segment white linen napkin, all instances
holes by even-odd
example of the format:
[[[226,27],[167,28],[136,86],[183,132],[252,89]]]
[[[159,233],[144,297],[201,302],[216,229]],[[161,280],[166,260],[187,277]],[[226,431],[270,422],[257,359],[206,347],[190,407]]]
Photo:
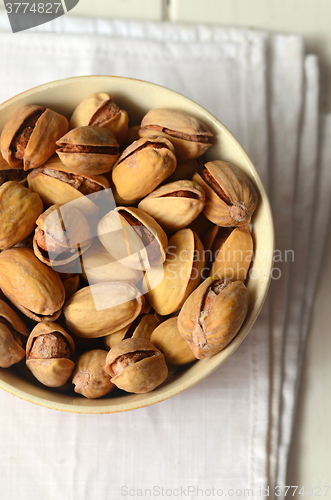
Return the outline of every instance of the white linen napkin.
[[[64,414],[29,404],[3,392],[0,396],[2,467],[0,474],[3,497],[31,499],[50,498],[82,499],[119,498],[133,493],[137,496],[152,496],[147,493],[140,495],[139,490],[150,489],[155,496],[161,496],[161,488],[167,498],[200,498],[214,489],[214,496],[251,488],[257,498],[261,489],[285,483],[286,463],[294,415],[295,393],[313,295],[295,289],[293,303],[289,300],[291,273],[299,273],[303,262],[306,269],[313,248],[298,258],[292,267],[280,261],[274,264],[281,272],[281,279],[273,281],[269,300],[249,335],[232,357],[207,379],[189,390],[160,404],[126,413],[110,415],[82,415]],[[304,173],[310,169],[311,183],[316,182],[318,146],[312,131],[317,119],[317,58],[305,57],[302,39],[296,36],[269,35],[263,32],[158,23],[61,18],[32,30],[14,35],[10,33],[7,17],[0,17],[0,101],[36,85],[56,79],[85,74],[113,74],[153,81],[183,93],[208,109],[228,127],[243,145],[257,167],[266,185],[270,185],[270,196],[274,212],[278,248],[283,253],[290,248],[302,205],[309,211],[314,200],[303,196],[307,180]],[[326,184],[321,181],[329,153],[325,148],[324,162],[318,179],[324,196],[328,195]],[[318,268],[316,267],[304,278],[314,283]],[[296,321],[298,308],[306,313],[301,325]],[[319,219],[326,219],[324,208],[319,206]],[[325,146],[331,130],[325,125]],[[307,136],[311,147],[307,157]],[[285,322],[287,311],[292,319]],[[311,219],[304,223],[308,229]]]

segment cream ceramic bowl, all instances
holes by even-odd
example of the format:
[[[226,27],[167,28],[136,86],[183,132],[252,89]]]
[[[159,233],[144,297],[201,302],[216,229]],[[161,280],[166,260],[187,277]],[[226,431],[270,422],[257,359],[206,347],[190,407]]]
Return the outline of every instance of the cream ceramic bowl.
[[[106,76],[85,76],[66,79],[45,84],[24,92],[0,105],[0,131],[13,112],[23,105],[32,103],[47,106],[69,117],[80,101],[91,93],[104,92],[112,94],[117,104],[128,111],[131,125],[139,123],[146,112],[153,108],[173,108],[184,110],[202,120],[214,134],[213,145],[206,154],[207,159],[221,159],[232,163],[242,168],[255,185],[259,194],[259,203],[253,217],[253,227],[252,231],[255,247],[255,259],[252,265],[247,287],[250,293],[250,305],[247,317],[239,333],[225,349],[211,358],[198,361],[171,377],[151,393],[137,395],[126,393],[116,396],[110,395],[101,399],[89,400],[79,395],[64,393],[46,388],[25,378],[14,368],[0,370],[0,387],[18,397],[33,403],[58,410],[83,413],[110,413],[130,410],[154,404],[176,395],[198,383],[209,375],[228,359],[231,354],[237,349],[252,327],[259,314],[268,290],[273,260],[274,236],[272,215],[267,195],[258,173],[245,151],[229,131],[213,115],[191,100],[171,90],[148,82],[120,77]]]

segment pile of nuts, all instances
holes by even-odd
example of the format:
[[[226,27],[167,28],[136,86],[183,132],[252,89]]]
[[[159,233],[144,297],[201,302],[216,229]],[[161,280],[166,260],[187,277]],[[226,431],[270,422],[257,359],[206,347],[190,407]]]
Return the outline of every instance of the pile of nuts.
[[[139,124],[129,128],[128,114],[114,103],[113,97],[105,92],[87,96],[78,106],[70,119],[42,106],[30,104],[16,110],[1,132],[0,183],[0,368],[15,366],[48,387],[72,390],[88,398],[103,397],[115,388],[134,393],[146,393],[156,388],[180,367],[216,354],[226,347],[240,330],[249,306],[249,294],[245,284],[253,253],[253,242],[249,225],[258,201],[256,190],[241,168],[219,159],[205,162],[202,155],[212,146],[213,136],[205,124],[183,111],[172,109],[151,109]]]

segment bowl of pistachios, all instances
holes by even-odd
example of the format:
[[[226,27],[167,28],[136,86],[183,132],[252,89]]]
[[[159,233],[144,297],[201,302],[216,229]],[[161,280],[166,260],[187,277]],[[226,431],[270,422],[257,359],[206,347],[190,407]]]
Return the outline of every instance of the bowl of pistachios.
[[[111,413],[135,409],[154,404],[179,394],[207,377],[229,358],[248,334],[260,312],[270,284],[274,244],[273,220],[268,197],[257,171],[241,145],[215,116],[187,97],[153,83],[116,76],[85,76],[56,81],[26,91],[0,104],[0,387],[24,400],[57,410],[85,413]]]

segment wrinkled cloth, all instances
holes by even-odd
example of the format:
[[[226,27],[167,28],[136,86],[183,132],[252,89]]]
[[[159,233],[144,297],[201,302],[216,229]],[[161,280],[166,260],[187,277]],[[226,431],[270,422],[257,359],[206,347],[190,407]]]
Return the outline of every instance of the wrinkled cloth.
[[[2,65],[0,76],[0,102],[39,84],[72,76],[95,74],[106,74],[133,77],[164,85],[189,97],[213,113],[239,140],[256,166],[269,193],[275,222],[276,248],[273,278],[268,298],[255,325],[238,350],[215,372],[196,386],[173,398],[153,406],[125,413],[104,415],[67,414],[32,405],[4,392],[0,392],[1,448],[0,478],[2,497],[8,499],[87,499],[163,496],[170,498],[199,498],[239,490],[253,490],[255,499],[269,484],[272,496],[274,485],[285,485],[288,453],[292,433],[301,364],[322,252],[321,244],[315,249],[316,241],[325,241],[330,195],[330,116],[321,117],[318,110],[318,61],[315,55],[306,55],[302,38],[294,35],[272,35],[264,32],[192,25],[112,20],[61,18],[31,30],[12,35],[6,15],[0,15],[0,54]],[[302,218],[302,212],[311,214],[314,205],[319,223],[314,223],[312,216]]]

